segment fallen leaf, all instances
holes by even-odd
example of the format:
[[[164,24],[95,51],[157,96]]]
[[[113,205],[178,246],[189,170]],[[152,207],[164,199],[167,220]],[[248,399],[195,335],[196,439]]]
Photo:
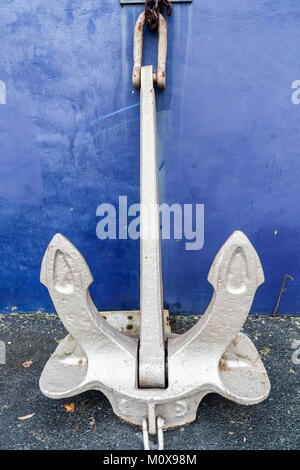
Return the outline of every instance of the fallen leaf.
[[[68,413],[72,413],[75,409],[75,403],[73,402],[69,404],[64,404],[65,411]]]
[[[18,420],[25,420],[31,418],[36,414],[34,413],[32,413],[27,415],[19,417],[18,416]]]
[[[22,364],[23,367],[28,368],[33,364],[33,360],[28,360],[30,361],[26,361],[23,363]]]

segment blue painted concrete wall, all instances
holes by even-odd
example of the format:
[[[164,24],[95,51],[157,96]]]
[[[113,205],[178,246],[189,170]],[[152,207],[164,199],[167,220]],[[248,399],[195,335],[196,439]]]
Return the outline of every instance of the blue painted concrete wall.
[[[119,195],[127,195],[129,204],[139,201],[139,107],[139,95],[131,86],[133,26],[142,6],[119,7],[119,0],[3,0],[1,4],[0,26],[1,44],[0,78],[6,85],[6,104],[0,104],[0,221],[0,312],[54,310],[47,291],[39,282],[40,265],[45,248],[54,234],[59,231],[69,238],[85,256],[95,280],[90,291],[99,309],[139,308],[139,246],[136,240],[99,240],[96,236],[96,207],[103,202],[117,203]],[[300,213],[299,209],[300,107],[292,103],[291,83],[300,78],[299,63],[300,5],[298,0],[194,0],[193,5],[175,5],[168,23],[168,39],[167,89],[157,95],[161,202],[205,203],[205,244],[201,251],[186,251],[184,241],[163,241],[163,266],[165,301],[172,312],[203,312],[210,299],[212,288],[205,279],[215,253],[234,229],[243,230],[256,247],[264,267],[266,282],[258,291],[252,313],[271,313],[276,303],[284,275],[290,274],[278,313],[296,314],[300,312]],[[146,33],[144,64],[155,62],[156,46],[155,39]]]

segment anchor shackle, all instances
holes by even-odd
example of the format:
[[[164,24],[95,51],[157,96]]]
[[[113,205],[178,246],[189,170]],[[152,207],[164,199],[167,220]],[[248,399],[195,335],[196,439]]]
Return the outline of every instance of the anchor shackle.
[[[156,83],[159,90],[164,89],[166,84],[166,66],[167,44],[167,24],[162,14],[159,14],[158,39],[158,49],[157,72],[153,74],[153,82]],[[135,89],[140,89],[141,85],[141,72],[143,52],[143,42],[145,22],[145,12],[142,12],[138,18],[135,25],[134,34],[133,54],[134,64],[132,75],[132,82]]]

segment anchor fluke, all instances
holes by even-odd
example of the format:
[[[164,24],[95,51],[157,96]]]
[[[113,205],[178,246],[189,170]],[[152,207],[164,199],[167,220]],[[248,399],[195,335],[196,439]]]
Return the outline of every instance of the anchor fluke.
[[[216,290],[218,282],[218,288],[222,287],[234,294],[241,294],[249,282],[257,288],[265,281],[262,265],[255,249],[246,235],[240,231],[234,231],[219,250],[210,268],[207,279]]]
[[[40,282],[49,289],[54,289],[61,292],[61,293],[70,294],[76,289],[88,288],[93,283],[93,277],[85,260],[77,248],[63,235],[57,232],[51,240],[45,252],[42,262],[40,276]]]

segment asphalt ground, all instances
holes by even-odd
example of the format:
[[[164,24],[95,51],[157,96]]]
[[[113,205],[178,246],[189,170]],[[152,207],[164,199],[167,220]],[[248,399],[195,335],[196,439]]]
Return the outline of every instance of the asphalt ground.
[[[51,400],[42,395],[39,389],[39,378],[45,364],[66,332],[58,317],[51,315],[4,315],[0,316],[0,339],[6,344],[6,364],[0,364],[0,449],[97,449],[110,450],[143,449],[141,428],[123,422],[115,416],[108,401],[100,392],[90,391],[71,398],[60,400]],[[300,364],[294,361],[295,356],[294,341],[300,341],[300,317],[248,317],[243,330],[253,341],[261,355],[271,382],[271,392],[269,398],[260,404],[252,406],[242,406],[214,394],[207,395],[200,404],[197,419],[194,423],[165,432],[165,450],[229,449],[300,449]],[[173,332],[182,333],[195,324],[196,318],[174,316],[170,318]],[[68,409],[63,405],[71,405]]]

